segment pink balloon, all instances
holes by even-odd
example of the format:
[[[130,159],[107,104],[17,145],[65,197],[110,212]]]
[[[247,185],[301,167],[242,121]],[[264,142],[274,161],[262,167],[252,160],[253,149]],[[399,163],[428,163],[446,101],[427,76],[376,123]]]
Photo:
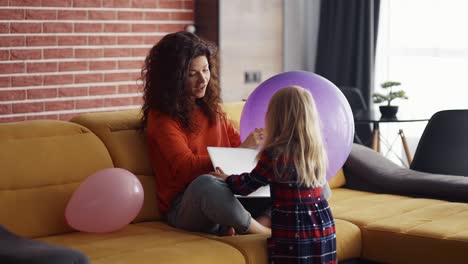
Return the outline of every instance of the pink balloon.
[[[111,168],[98,171],[91,175],[76,189],[67,205],[65,212],[65,217],[68,224],[73,228],[80,231],[98,233],[103,233],[117,230],[129,224],[137,215],[142,207],[144,195],[143,187],[137,177],[129,171],[119,168]]]

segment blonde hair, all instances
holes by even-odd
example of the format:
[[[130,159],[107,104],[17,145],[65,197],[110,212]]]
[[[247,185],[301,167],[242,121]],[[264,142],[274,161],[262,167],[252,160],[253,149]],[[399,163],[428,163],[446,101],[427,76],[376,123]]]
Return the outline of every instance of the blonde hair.
[[[283,164],[276,164],[274,171],[276,178],[280,180],[288,180],[288,174],[284,173],[285,163],[289,160],[293,160],[297,173],[297,180],[298,184],[313,187],[323,186],[326,181],[326,171],[328,163],[324,142],[321,131],[321,124],[317,109],[313,98],[309,91],[299,86],[288,86],[277,91],[272,97],[269,103],[266,115],[266,138],[264,144],[263,151],[267,150],[272,153],[273,157],[276,162],[283,162]],[[279,167],[284,169],[279,172]]]

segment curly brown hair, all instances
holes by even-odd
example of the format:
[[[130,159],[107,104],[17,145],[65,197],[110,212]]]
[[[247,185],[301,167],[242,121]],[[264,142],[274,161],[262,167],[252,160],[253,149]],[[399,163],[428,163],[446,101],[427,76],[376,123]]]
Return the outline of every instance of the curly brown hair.
[[[217,50],[215,45],[204,40],[192,33],[182,31],[169,34],[165,36],[155,45],[151,49],[145,60],[141,74],[141,78],[143,82],[143,96],[144,102],[142,108],[141,130],[146,128],[150,110],[156,110],[166,114],[177,120],[183,129],[190,132],[196,131],[196,124],[192,123],[191,114],[196,106],[200,107],[204,114],[206,114],[211,124],[214,124],[218,115],[222,113],[220,108],[221,100],[220,93],[221,93],[218,82],[216,54]],[[194,102],[185,84],[189,69],[190,64],[193,59],[200,56],[206,56],[211,74],[210,80],[207,86],[205,96],[197,99]]]

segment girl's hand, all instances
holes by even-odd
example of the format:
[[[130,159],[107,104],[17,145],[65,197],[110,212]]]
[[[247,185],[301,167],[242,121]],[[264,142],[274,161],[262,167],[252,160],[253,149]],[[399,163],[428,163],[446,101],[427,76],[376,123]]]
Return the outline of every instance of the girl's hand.
[[[255,149],[262,145],[264,140],[265,135],[264,130],[263,128],[255,128],[255,129],[245,140],[240,146],[241,147],[247,148],[251,148]]]
[[[226,180],[227,177],[229,177],[229,175],[225,174],[223,170],[219,167],[216,167],[214,172],[210,172],[210,174],[214,176],[223,180]]]

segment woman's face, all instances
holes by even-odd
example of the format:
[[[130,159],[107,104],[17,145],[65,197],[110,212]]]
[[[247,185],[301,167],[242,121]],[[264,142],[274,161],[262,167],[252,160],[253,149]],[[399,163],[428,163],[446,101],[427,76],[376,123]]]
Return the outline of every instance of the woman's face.
[[[189,66],[188,74],[186,82],[187,89],[194,100],[196,99],[204,97],[206,90],[208,84],[210,79],[210,75],[209,64],[206,56],[198,56],[192,60]]]

